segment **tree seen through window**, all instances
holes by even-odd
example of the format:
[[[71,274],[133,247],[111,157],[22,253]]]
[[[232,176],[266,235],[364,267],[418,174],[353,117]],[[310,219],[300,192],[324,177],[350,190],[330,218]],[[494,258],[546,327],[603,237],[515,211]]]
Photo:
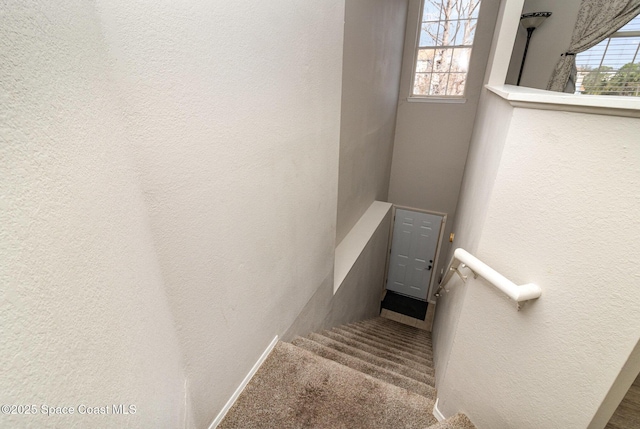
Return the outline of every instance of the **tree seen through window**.
[[[480,0],[424,0],[412,93],[416,96],[463,97],[465,89],[468,69],[477,22]]]
[[[599,95],[635,96],[640,96],[640,16],[638,16],[612,35],[587,51],[578,54],[576,58],[577,75],[576,84],[576,94]]]

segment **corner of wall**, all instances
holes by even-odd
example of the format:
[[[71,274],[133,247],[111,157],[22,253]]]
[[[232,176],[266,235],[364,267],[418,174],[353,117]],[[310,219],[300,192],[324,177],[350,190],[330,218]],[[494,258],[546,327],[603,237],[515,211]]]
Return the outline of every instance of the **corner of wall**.
[[[640,339],[629,356],[625,364],[616,378],[610,389],[594,416],[587,429],[601,429],[605,427],[609,421],[636,378],[640,373]]]
[[[336,292],[333,292],[333,278],[327,279],[317,290],[282,337],[286,342],[298,335],[306,335],[311,332],[376,316],[379,312],[380,298],[384,285],[385,266],[388,246],[389,230],[391,226],[391,210],[386,209],[377,220],[374,230],[361,231],[364,235],[363,246],[353,260],[352,264]]]
[[[450,248],[450,252],[445,262],[450,262],[454,250],[460,247],[471,252],[475,252],[481,239],[493,186],[508,134],[513,108],[498,96],[485,91],[482,95],[465,167],[454,225],[455,239]],[[437,386],[440,390],[446,383],[449,360],[457,337],[457,329],[465,304],[467,292],[467,285],[454,276],[446,287],[450,292],[445,292],[438,300],[433,330],[434,361],[436,373]],[[442,407],[446,410],[448,403],[443,396]]]

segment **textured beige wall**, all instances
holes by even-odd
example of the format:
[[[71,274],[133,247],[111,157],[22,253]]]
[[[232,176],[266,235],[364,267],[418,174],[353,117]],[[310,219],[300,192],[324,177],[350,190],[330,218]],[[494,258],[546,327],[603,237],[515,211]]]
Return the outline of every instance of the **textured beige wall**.
[[[347,0],[345,11],[344,45],[342,87],[339,176],[336,244],[340,243],[375,200],[386,200],[391,159],[407,8],[407,0]],[[381,294],[383,287],[390,221],[390,211],[377,228],[337,292],[333,295],[333,277],[324,281],[283,337],[288,339],[314,331],[379,315]]]
[[[87,2],[61,1],[3,4],[0,32],[0,158],[0,220],[0,405],[36,405],[36,415],[0,415],[0,428],[49,427],[86,428],[159,427],[185,427],[183,363],[179,343],[164,286],[161,267],[156,258],[152,234],[133,157],[131,136],[127,132],[119,92],[111,77],[111,60],[94,6]],[[136,405],[135,415],[89,415],[84,407],[105,407],[114,404]],[[74,415],[45,416],[43,407],[72,407]]]
[[[210,423],[275,335],[284,333],[313,294],[332,275],[336,216],[344,7],[344,0],[315,3],[281,0],[274,2],[235,1],[229,2],[193,1],[189,4],[133,2],[99,2],[106,38],[116,59],[115,72],[124,95],[122,104],[130,119],[128,126],[134,141],[142,184],[166,288],[183,352],[195,422],[200,427]]]
[[[346,4],[343,67],[338,202],[336,245],[340,243],[374,200],[387,201],[400,76],[408,0],[348,0]]]
[[[1,276],[9,299],[2,302],[2,403],[96,404],[128,402],[138,405],[138,414],[125,420],[109,416],[99,419],[68,417],[32,421],[34,426],[95,427],[182,427],[185,421],[206,428],[275,335],[284,333],[325,280],[333,278],[339,144],[344,1],[302,2],[289,0],[217,2],[194,0],[186,2],[101,1],[92,3],[37,1],[3,6],[0,51],[2,134],[2,223]],[[26,420],[2,416],[2,427],[21,427]]]
[[[450,219],[454,216],[478,103],[488,58],[500,0],[483,0],[471,59],[466,104],[453,104],[438,102],[407,102],[410,93],[420,6],[420,0],[410,0],[401,83],[389,191],[389,201],[395,204],[449,214]],[[450,244],[446,240],[441,251],[446,255]],[[445,231],[445,237],[449,236],[452,227],[448,224]],[[443,257],[437,270],[442,268],[447,259]]]
[[[457,214],[453,228],[455,235],[453,249],[460,247],[474,254],[480,240],[489,199],[491,195],[505,140],[508,131],[512,108],[508,103],[492,93],[486,92],[482,96],[478,114],[477,126],[475,127],[465,171],[465,177],[462,184]],[[434,358],[436,365],[436,379],[439,384],[443,381],[447,372],[447,366],[456,335],[457,325],[461,315],[466,288],[458,286],[457,277],[454,277],[447,286],[451,291],[438,298],[433,330]],[[447,265],[453,256],[452,252],[445,258]]]
[[[543,296],[516,312],[515,305],[484,281],[470,277],[465,285],[455,278],[449,286],[456,291],[438,303],[436,346],[439,366],[446,361],[445,370],[438,369],[439,407],[447,416],[462,409],[480,427],[556,428],[585,428],[592,421],[638,342],[640,294],[633,274],[634,264],[640,255],[640,232],[635,214],[640,210],[640,200],[635,184],[640,166],[640,152],[635,148],[640,127],[636,118],[500,107],[501,101],[489,101],[488,109],[494,114],[484,120],[488,129],[496,123],[509,123],[505,137],[478,134],[468,165],[478,165],[464,179],[469,192],[462,193],[460,206],[472,208],[459,212],[457,237],[461,246],[475,247],[476,256],[518,284],[533,282],[542,286]],[[459,314],[454,330],[445,327],[454,311]],[[452,344],[447,355],[442,354],[441,344]],[[621,228],[625,231],[623,241],[610,240],[620,234]],[[495,181],[485,182],[487,172],[495,176]],[[481,181],[479,192],[472,191],[476,181]]]

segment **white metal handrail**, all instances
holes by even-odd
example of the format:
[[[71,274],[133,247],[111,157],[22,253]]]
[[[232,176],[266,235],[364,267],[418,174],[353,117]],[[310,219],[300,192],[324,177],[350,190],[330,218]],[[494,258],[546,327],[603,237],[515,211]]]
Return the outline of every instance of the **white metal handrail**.
[[[439,297],[441,291],[454,273],[457,273],[465,282],[467,277],[460,272],[460,268],[467,267],[472,271],[475,277],[480,276],[489,282],[505,294],[511,299],[518,303],[529,300],[539,298],[542,292],[539,286],[531,283],[519,286],[515,284],[462,248],[459,248],[454,251],[454,255],[444,278],[440,283],[440,286],[435,295]]]

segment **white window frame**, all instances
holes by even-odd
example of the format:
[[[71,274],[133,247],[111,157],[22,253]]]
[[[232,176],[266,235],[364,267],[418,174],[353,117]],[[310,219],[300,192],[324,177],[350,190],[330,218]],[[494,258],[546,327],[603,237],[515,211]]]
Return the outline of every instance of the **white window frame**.
[[[475,47],[475,43],[477,32],[477,27],[471,44],[456,46],[442,45],[443,48],[466,48],[470,49],[469,62],[469,67],[466,72],[464,91],[462,95],[432,95],[414,94],[414,89],[417,72],[418,55],[420,50],[426,48],[420,46],[421,34],[424,14],[425,0],[420,0],[420,4],[419,13],[417,21],[415,44],[413,52],[413,59],[410,79],[409,82],[409,96],[406,101],[413,102],[427,102],[450,103],[466,103],[466,96],[468,89],[468,81],[470,70],[471,60]],[[479,11],[481,7],[482,0],[480,0],[478,7],[478,15],[475,19],[479,22]],[[440,47],[439,45],[433,48]]]

